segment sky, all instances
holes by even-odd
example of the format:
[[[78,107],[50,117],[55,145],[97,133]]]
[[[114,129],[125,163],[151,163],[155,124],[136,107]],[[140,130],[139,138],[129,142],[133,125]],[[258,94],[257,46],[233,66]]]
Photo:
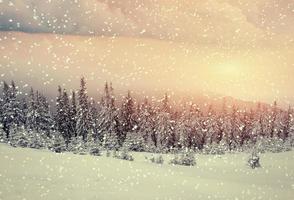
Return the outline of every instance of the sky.
[[[14,79],[21,87],[25,88],[31,85],[50,94],[55,94],[58,83],[68,89],[78,88],[79,78],[84,75],[87,79],[89,92],[93,94],[99,93],[105,81],[111,81],[120,93],[130,89],[146,94],[168,91],[178,93],[230,96],[244,100],[272,102],[276,99],[283,104],[294,104],[294,0],[288,0],[205,0],[63,0],[0,0],[0,77],[4,80]]]

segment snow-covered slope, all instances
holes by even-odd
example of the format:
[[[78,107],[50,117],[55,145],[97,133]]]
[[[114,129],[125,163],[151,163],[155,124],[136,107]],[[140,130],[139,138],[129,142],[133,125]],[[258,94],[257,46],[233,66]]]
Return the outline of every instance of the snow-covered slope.
[[[11,147],[0,143],[0,199],[9,199],[13,200],[22,199],[32,200],[37,199],[77,199],[120,200],[181,199],[185,200],[208,199],[278,199],[285,200],[294,198],[294,152],[261,155],[261,162],[262,168],[253,170],[246,166],[247,154],[232,154],[220,156],[197,155],[197,167],[190,167],[174,166],[167,164],[171,156],[165,156],[165,162],[162,166],[150,163],[145,160],[146,153],[134,153],[135,162],[119,160],[113,158],[75,155],[70,153],[57,154],[43,150],[36,150]]]

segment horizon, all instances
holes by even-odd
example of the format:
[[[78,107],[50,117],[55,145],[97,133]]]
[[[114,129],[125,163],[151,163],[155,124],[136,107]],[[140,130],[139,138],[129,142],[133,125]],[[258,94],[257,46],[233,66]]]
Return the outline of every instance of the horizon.
[[[248,101],[240,99],[235,98],[230,96],[212,95],[213,96],[197,94],[199,95],[184,94],[186,93],[179,94],[172,92],[165,92],[157,91],[151,95],[145,94],[145,96],[141,96],[142,93],[139,93],[125,88],[125,93],[116,94],[116,90],[114,85],[110,82],[105,81],[104,85],[97,89],[96,94],[92,94],[88,92],[87,87],[87,80],[82,77],[80,79],[85,79],[86,93],[89,99],[89,104],[93,100],[96,106],[102,106],[101,102],[102,98],[105,98],[105,90],[106,84],[112,88],[113,92],[114,101],[114,105],[118,110],[124,101],[126,97],[130,94],[134,102],[134,107],[143,104],[146,98],[150,106],[160,107],[164,98],[167,94],[168,101],[171,107],[174,112],[180,111],[181,112],[189,106],[193,105],[200,109],[201,112],[207,112],[210,108],[218,113],[222,111],[224,104],[230,113],[235,106],[239,111],[245,111],[247,112],[257,110],[259,106],[260,106],[266,109],[272,109],[274,105],[283,110],[293,109],[292,105],[281,105],[280,102],[276,101],[270,103],[259,101]],[[2,81],[0,84],[2,88],[4,83],[7,83],[10,87],[13,81],[13,85],[14,83],[18,92],[17,99],[25,98],[28,104],[30,98],[29,96],[32,89],[35,94],[38,93],[45,97],[49,104],[51,111],[55,112],[57,99],[58,99],[58,88],[60,87],[62,91],[67,93],[69,99],[72,99],[72,93],[74,92],[76,96],[80,90],[80,88],[70,89],[65,88],[59,85],[56,88],[55,94],[47,95],[49,94],[41,90],[35,89],[35,87],[31,85],[26,85],[26,87],[22,88],[13,80],[9,81]],[[0,97],[2,97],[4,93],[0,93]]]

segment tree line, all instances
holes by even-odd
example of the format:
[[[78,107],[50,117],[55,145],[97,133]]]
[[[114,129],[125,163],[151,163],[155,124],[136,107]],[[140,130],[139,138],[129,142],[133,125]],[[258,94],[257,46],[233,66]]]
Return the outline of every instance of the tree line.
[[[10,138],[21,128],[31,132],[36,132],[44,134],[49,138],[54,134],[61,135],[67,145],[77,138],[87,141],[91,140],[109,149],[115,149],[127,144],[132,151],[168,152],[177,149],[186,149],[199,150],[210,149],[214,146],[221,146],[231,151],[256,144],[261,137],[293,145],[294,125],[293,111],[290,106],[288,110],[279,109],[276,101],[272,106],[263,106],[259,103],[255,109],[247,110],[241,109],[236,106],[228,107],[224,101],[221,111],[216,111],[211,104],[207,110],[200,109],[196,104],[187,101],[179,108],[172,107],[167,93],[159,102],[150,101],[147,97],[140,103],[133,98],[130,91],[123,98],[120,105],[117,104],[112,84],[106,82],[101,100],[97,102],[88,97],[85,78],[81,78],[79,90],[69,93],[59,86],[54,112],[51,111],[48,101],[44,95],[32,88],[27,98],[21,96],[13,80],[10,85],[3,81],[3,90],[0,102],[0,122],[6,138]]]

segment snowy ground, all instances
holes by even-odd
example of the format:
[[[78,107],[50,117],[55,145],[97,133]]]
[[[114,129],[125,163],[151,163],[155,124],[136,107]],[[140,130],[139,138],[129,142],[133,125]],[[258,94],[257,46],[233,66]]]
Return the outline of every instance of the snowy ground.
[[[244,154],[231,154],[223,156],[215,156],[197,155],[197,167],[190,167],[174,166],[167,164],[169,158],[165,157],[165,164],[161,166],[144,161],[147,153],[134,153],[135,161],[131,162],[104,157],[97,157],[76,155],[69,153],[57,154],[43,150],[36,150],[11,147],[0,143],[0,199],[25,199],[29,200],[40,199],[79,199],[120,200],[181,199],[185,200],[220,199],[267,199],[278,199],[285,200],[294,198],[294,151],[277,154],[266,154],[261,156],[261,163],[264,168],[253,170],[245,166],[248,155]]]

